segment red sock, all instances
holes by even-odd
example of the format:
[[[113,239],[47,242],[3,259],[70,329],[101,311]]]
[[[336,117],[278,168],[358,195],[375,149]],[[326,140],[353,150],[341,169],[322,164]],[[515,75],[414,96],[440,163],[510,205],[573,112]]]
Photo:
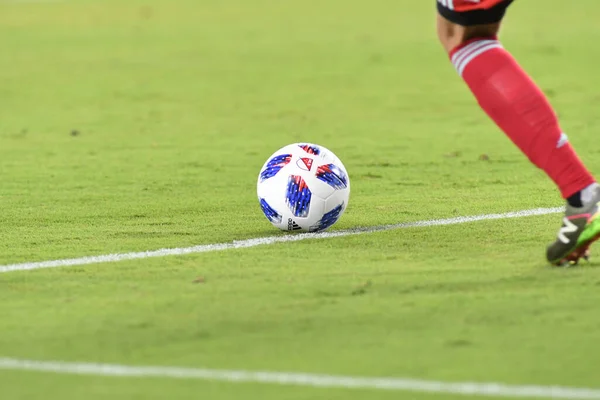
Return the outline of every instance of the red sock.
[[[481,107],[534,164],[545,172],[558,186],[564,199],[572,196],[595,181],[578,157],[559,125],[557,117],[545,96],[542,92],[515,60],[501,45],[496,37],[474,39],[465,43],[453,50],[450,55],[452,62],[477,99]]]

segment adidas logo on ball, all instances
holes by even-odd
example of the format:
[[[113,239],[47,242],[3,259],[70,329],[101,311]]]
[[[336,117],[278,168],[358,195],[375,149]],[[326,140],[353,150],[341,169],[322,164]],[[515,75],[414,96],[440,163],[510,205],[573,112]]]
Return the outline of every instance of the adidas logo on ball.
[[[302,229],[297,223],[290,218],[288,220],[288,231],[291,231],[298,230]]]

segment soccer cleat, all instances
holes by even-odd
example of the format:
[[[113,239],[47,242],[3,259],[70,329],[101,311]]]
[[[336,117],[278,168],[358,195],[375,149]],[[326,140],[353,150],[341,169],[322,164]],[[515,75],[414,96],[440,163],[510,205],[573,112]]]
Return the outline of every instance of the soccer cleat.
[[[588,260],[590,252],[589,248],[592,243],[600,238],[600,189],[597,188],[594,193],[592,201],[582,207],[573,207],[567,204],[565,215],[563,219],[563,224],[558,233],[557,241],[547,247],[547,259],[552,265],[563,266],[576,265],[581,258]]]

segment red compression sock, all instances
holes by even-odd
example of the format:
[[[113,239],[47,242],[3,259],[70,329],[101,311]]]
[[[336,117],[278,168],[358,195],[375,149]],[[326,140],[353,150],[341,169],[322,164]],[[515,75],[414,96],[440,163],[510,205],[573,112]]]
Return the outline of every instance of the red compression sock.
[[[477,99],[481,107],[489,116],[537,167],[543,170],[558,186],[563,197],[568,198],[596,181],[578,157],[559,125],[557,116],[543,93],[516,61],[501,45],[496,37],[472,39],[454,49],[450,54],[452,62],[459,74],[465,81]]]

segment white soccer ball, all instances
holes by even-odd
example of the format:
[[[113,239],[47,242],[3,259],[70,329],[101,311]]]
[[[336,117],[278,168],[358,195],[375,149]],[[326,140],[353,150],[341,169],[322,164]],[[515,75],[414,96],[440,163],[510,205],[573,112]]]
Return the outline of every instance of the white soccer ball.
[[[276,227],[284,231],[315,232],[324,230],[332,226],[343,214],[348,204],[350,191],[350,181],[345,167],[335,154],[323,146],[307,143],[296,143],[284,147],[277,151],[265,162],[258,176],[257,193],[261,208],[268,220]]]

